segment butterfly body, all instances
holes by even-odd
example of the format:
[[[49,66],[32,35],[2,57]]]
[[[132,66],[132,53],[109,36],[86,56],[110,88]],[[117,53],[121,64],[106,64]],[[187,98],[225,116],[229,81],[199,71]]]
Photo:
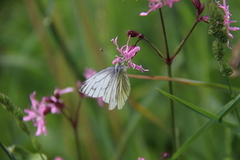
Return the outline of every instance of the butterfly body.
[[[98,72],[89,78],[85,81],[84,81],[79,90],[81,92],[88,96],[95,98],[97,98],[102,97],[103,101],[109,104],[109,110],[113,110],[117,105],[119,110],[122,109],[122,108],[130,93],[130,84],[126,71],[127,67],[123,65],[125,64],[124,63],[120,61],[114,66],[109,67]]]

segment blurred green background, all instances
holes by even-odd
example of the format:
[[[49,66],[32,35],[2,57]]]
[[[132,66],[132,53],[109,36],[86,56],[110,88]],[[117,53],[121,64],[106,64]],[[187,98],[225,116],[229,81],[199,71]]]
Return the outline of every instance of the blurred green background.
[[[115,46],[110,40],[118,36],[119,46],[126,44],[127,37],[125,33],[128,30],[135,30],[144,34],[160,51],[165,52],[158,12],[151,12],[147,17],[140,17],[139,13],[149,10],[147,0],[104,0],[100,1],[88,0],[72,0],[66,1],[48,0],[24,0],[20,1],[10,0],[0,0],[0,92],[5,93],[18,106],[23,109],[30,106],[29,94],[36,90],[39,101],[42,96],[50,96],[55,88],[75,87],[78,80],[84,81],[83,73],[86,67],[92,68],[98,71],[112,65],[111,62],[118,53]],[[88,98],[84,99],[81,107],[79,125],[82,159],[87,160],[135,160],[139,157],[144,157],[148,160],[160,159],[162,152],[171,152],[171,132],[169,99],[155,89],[159,88],[168,91],[167,81],[155,81],[130,78],[132,91],[129,99],[122,110],[108,111],[106,104],[103,108],[99,107],[96,100]],[[173,64],[173,76],[189,79],[214,83],[227,84],[226,79],[220,74],[218,64],[213,57],[211,50],[212,36],[207,34],[208,24],[200,22]],[[240,135],[220,125],[216,125],[206,132],[185,151],[182,157],[184,160],[223,159],[240,159]],[[47,120],[48,135],[37,137],[43,147],[43,152],[50,160],[57,156],[61,156],[66,160],[76,159],[73,131],[67,120],[60,115],[48,115]],[[181,41],[188,33],[195,21],[195,9],[190,0],[174,2],[173,8],[163,7],[163,12],[165,20],[170,52],[174,51]],[[174,94],[179,97],[199,106],[210,112],[215,113],[231,99],[230,93],[174,82]],[[0,141],[8,147],[15,144],[24,146],[30,151],[35,152],[28,138],[18,127],[11,114],[0,107]],[[142,73],[136,70],[128,69],[129,74],[156,76],[167,76],[167,67],[146,42],[140,42],[141,51],[134,57],[133,62],[141,65],[151,71]],[[176,121],[179,144],[183,144],[207,119],[195,113],[176,103]],[[240,19],[239,15],[240,1],[228,1],[232,15],[232,20],[238,20],[231,26],[240,26]],[[74,109],[80,100],[77,91],[63,96],[65,104]],[[152,115],[141,114],[133,105],[137,103],[148,110]],[[235,37],[230,44],[233,48],[240,40],[240,31],[232,32]],[[239,87],[239,77],[229,78],[232,86]],[[230,59],[233,50],[226,48],[226,60]],[[0,149],[0,160],[8,159]],[[227,118],[234,121],[236,118],[235,114],[230,114]],[[31,127],[31,133],[35,134],[36,128]],[[207,15],[207,8],[202,15]],[[208,0],[203,1],[207,6]],[[106,53],[100,52],[102,48]],[[132,39],[133,44],[136,39]],[[33,125],[29,121],[29,126]]]

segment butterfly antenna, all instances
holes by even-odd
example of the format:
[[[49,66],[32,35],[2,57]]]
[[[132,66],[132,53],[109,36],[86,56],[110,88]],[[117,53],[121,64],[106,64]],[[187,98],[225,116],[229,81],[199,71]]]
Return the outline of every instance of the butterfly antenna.
[[[116,58],[106,52],[102,49],[99,50],[101,51],[105,54],[109,56],[113,59]]]

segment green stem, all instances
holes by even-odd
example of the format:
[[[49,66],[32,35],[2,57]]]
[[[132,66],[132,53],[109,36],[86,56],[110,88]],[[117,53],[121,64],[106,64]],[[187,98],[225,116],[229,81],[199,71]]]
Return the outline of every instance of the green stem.
[[[169,49],[168,44],[166,32],[164,20],[163,15],[161,8],[159,10],[161,25],[162,23],[162,27],[164,38],[165,46],[167,59],[171,58],[170,57]]]
[[[175,58],[181,50],[183,46],[191,34],[195,28],[199,21],[196,20],[193,26],[186,37],[183,39],[176,51],[174,51],[174,54],[172,58]]]
[[[76,127],[72,128],[74,129],[74,135],[76,142],[76,148],[77,156],[78,160],[82,159],[81,158],[81,154],[79,153],[81,153],[80,148],[80,140],[78,134],[79,136],[78,132],[78,128]]]
[[[80,98],[77,108],[74,121],[72,121],[72,125],[74,130],[74,134],[76,142],[76,149],[78,160],[82,159],[81,158],[81,152],[80,148],[81,149],[80,145],[80,141],[78,131],[78,123],[80,112],[81,105],[82,99],[83,98]]]
[[[80,111],[81,106],[82,98],[80,98],[77,108],[75,112],[75,114],[72,118],[72,116],[68,116],[68,113],[67,115],[63,109],[62,112],[62,113],[65,118],[70,122],[73,129],[76,145],[76,149],[77,159],[80,160],[81,158],[81,151],[79,135],[78,128],[78,123],[79,119]]]
[[[175,118],[174,103],[172,99],[170,99],[171,116],[171,124],[172,132],[173,142],[172,140],[173,148],[173,152],[176,152],[178,147],[177,146],[177,140],[176,131],[175,122]],[[165,46],[166,50],[167,62],[170,58],[170,56],[168,44],[166,32],[164,21],[163,14],[161,8],[159,10],[160,19],[162,26],[163,33],[164,37]],[[171,77],[172,77],[172,69],[171,64],[173,63],[167,63],[168,66],[167,68],[168,72],[168,76]],[[170,94],[173,94],[173,86],[171,81],[168,81],[169,91]]]
[[[235,96],[233,90],[232,92],[232,88],[228,77],[226,77],[229,88],[230,93],[232,98],[236,97]],[[240,123],[240,117],[238,113],[238,109],[236,108],[235,107],[235,111],[238,121],[239,125]]]
[[[162,53],[150,42],[147,38],[144,38],[144,39],[154,50],[158,55],[159,56],[163,59],[164,59],[164,57]]]
[[[228,77],[226,77],[227,83],[228,84],[230,93],[232,98],[234,98],[235,97],[233,92],[232,89],[230,82]]]

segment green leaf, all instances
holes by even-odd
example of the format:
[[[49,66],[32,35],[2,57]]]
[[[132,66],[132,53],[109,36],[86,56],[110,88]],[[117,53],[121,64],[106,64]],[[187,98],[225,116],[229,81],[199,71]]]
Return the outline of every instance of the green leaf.
[[[30,134],[29,128],[28,127],[26,123],[26,122],[23,121],[23,118],[24,114],[21,108],[17,106],[14,105],[8,96],[2,93],[0,93],[0,107],[2,107],[8,111],[11,112],[17,123],[20,128],[24,132],[29,136]]]
[[[36,137],[32,137],[31,140],[33,146],[37,151],[41,151],[42,147],[40,143],[39,142]]]
[[[46,156],[40,153],[32,153],[27,150],[21,146],[17,145],[13,145],[9,147],[5,147],[0,141],[0,146],[9,158],[11,160],[47,160]]]
[[[189,109],[193,110],[198,113],[210,119],[208,122],[207,122],[197,131],[183,144],[171,158],[171,160],[174,160],[178,158],[196,139],[216,123],[216,122],[224,125],[225,126],[229,127],[238,131],[240,130],[240,126],[232,124],[228,122],[222,121],[223,116],[224,117],[234,109],[235,109],[237,105],[235,105],[238,101],[240,98],[240,94],[233,99],[229,102],[214,115],[208,112],[206,115],[206,111],[201,109],[198,107],[186,101],[172,95],[162,90],[158,89],[160,92],[168,97],[181,103],[188,107]],[[214,120],[217,118],[218,121]]]
[[[32,153],[28,151],[24,148],[18,145],[16,145],[14,149],[14,153],[22,157],[23,160],[45,160],[47,159],[46,156],[40,153]]]
[[[208,130],[211,126],[215,124],[215,122],[211,120],[210,120],[204,124],[200,129],[193,134],[193,136],[188,139],[178,150],[172,157],[171,160],[175,160],[177,158],[189,147],[191,143],[195,140],[201,135],[202,135],[202,133]],[[228,103],[219,111],[218,111],[216,115],[222,117],[224,117],[225,113],[233,109],[234,104],[240,99],[240,94],[237,96]]]
[[[184,100],[168,93],[160,89],[158,89],[161,93],[173,100],[177,101],[181,103],[186,107],[191,110],[215,122],[223,125],[230,128],[235,130],[240,131],[240,127],[239,126],[226,121],[222,121],[223,116],[218,116],[207,111],[199,107]],[[233,104],[227,108],[223,108],[221,109],[225,109],[222,114],[223,115],[227,115],[225,114],[230,112],[228,111],[231,111],[236,107],[232,106],[239,98],[238,97],[240,96],[238,96],[232,100],[235,100]]]

